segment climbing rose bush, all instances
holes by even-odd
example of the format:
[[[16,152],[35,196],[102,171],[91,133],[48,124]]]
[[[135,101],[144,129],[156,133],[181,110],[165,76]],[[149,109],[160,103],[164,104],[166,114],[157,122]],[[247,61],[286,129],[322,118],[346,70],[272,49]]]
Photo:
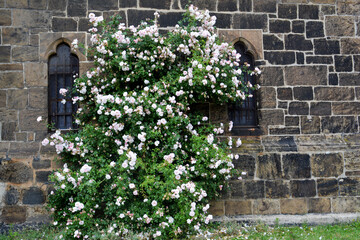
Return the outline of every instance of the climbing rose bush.
[[[258,88],[244,81],[243,75],[260,73],[239,65],[240,55],[230,46],[217,38],[214,27],[216,18],[207,11],[201,13],[195,6],[190,6],[179,24],[165,35],[160,35],[157,22],[159,16],[156,12],[154,20],[126,28],[116,17],[106,24],[101,17],[90,14],[92,47],[87,52],[93,57],[95,66],[83,76],[76,79],[72,100],[79,105],[76,118],[80,130],[64,134],[59,130],[43,141],[43,145],[53,145],[65,165],[51,176],[55,189],[49,196],[49,207],[54,211],[54,223],[65,228],[64,239],[79,238],[93,238],[95,231],[114,234],[120,237],[131,231],[141,236],[161,239],[182,238],[200,231],[213,218],[208,212],[210,200],[215,199],[226,184],[226,180],[235,175],[232,162],[231,147],[242,144],[240,139],[219,140],[227,123],[216,125],[209,123],[209,117],[193,109],[194,104],[207,102],[218,103],[233,102],[250,97],[247,90]],[[67,97],[72,89],[61,89],[60,93]],[[79,44],[74,40],[73,48]]]

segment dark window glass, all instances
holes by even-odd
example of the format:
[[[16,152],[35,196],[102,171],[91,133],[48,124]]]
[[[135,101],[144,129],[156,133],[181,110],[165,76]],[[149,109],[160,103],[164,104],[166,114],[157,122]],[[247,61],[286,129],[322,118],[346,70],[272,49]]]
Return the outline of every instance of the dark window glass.
[[[73,129],[77,127],[74,123],[74,114],[77,109],[77,105],[73,105],[72,101],[70,96],[64,96],[59,93],[59,90],[62,88],[68,89],[68,93],[72,91],[74,76],[78,74],[79,70],[79,61],[76,55],[70,53],[70,48],[67,44],[61,43],[57,48],[56,54],[51,56],[48,63],[48,78],[49,82],[48,87],[49,119],[49,123],[56,129]],[[61,102],[65,100],[65,104]]]
[[[256,98],[254,90],[249,90],[249,94],[253,94],[253,97],[249,97],[242,101],[231,104],[228,105],[229,119],[231,121],[233,121],[234,126],[245,127],[253,127],[258,125],[257,117],[256,104]],[[247,50],[244,44],[238,41],[234,46],[237,52],[241,54],[240,62],[242,65],[246,64],[250,64],[250,69],[254,70],[254,58]],[[255,76],[251,76],[245,72],[244,77],[245,82],[249,82],[253,85],[255,85]]]

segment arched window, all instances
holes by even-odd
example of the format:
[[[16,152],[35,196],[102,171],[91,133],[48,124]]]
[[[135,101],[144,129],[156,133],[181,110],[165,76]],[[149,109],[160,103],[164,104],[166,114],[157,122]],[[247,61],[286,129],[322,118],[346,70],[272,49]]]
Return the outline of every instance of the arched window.
[[[72,129],[76,128],[74,121],[74,114],[77,110],[77,106],[72,104],[71,96],[64,96],[59,93],[59,90],[62,88],[68,89],[68,92],[71,92],[73,85],[74,75],[77,75],[79,72],[79,60],[77,56],[71,53],[70,48],[67,44],[62,43],[57,46],[56,53],[49,58],[48,65],[48,84],[49,124],[55,129]]]
[[[250,97],[243,101],[231,104],[228,105],[229,120],[233,122],[234,126],[233,130],[240,134],[249,135],[255,134],[250,132],[253,128],[258,126],[257,110],[256,105],[257,105],[256,100],[255,92],[251,90],[248,92],[254,96]],[[241,66],[247,63],[250,64],[250,69],[254,70],[254,65],[255,63],[253,55],[248,51],[246,47],[241,41],[237,41],[234,46],[237,52],[241,54],[240,62]],[[245,73],[244,78],[245,82],[249,82],[254,86],[256,83],[255,75],[251,76]]]

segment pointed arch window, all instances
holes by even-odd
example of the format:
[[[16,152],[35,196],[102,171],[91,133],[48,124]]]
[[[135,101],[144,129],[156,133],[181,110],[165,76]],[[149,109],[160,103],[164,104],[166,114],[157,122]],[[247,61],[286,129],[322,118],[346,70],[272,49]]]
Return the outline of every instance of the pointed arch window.
[[[73,87],[74,76],[79,73],[79,60],[76,55],[71,53],[70,47],[66,43],[62,43],[57,46],[56,50],[56,54],[49,57],[48,64],[48,102],[49,124],[55,129],[73,129],[77,128],[74,122],[74,115],[77,110],[77,105],[72,104],[71,96],[64,96],[59,93],[59,90],[62,88],[68,89],[69,92],[71,92]]]
[[[236,135],[259,135],[257,127],[258,127],[257,105],[256,94],[253,90],[249,90],[249,94],[253,94],[253,97],[249,97],[245,100],[228,105],[229,120],[233,122],[234,126],[233,130]],[[242,65],[246,64],[250,64],[250,69],[254,69],[255,60],[253,56],[247,49],[244,43],[238,41],[233,45],[237,52],[241,54],[240,63]],[[257,84],[256,83],[256,78],[254,75],[250,76],[251,75],[245,73],[244,78],[245,82],[249,82],[253,85]]]

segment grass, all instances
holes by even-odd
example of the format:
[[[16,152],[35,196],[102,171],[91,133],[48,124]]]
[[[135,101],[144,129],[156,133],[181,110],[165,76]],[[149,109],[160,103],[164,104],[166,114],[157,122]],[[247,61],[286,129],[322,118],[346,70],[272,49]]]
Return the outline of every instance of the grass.
[[[191,237],[193,239],[199,240],[206,239],[229,239],[233,240],[250,239],[256,239],[263,240],[267,239],[306,240],[326,240],[337,239],[356,240],[360,239],[360,220],[332,225],[327,225],[309,226],[305,224],[301,226],[270,226],[262,224],[249,225],[230,222],[226,223],[215,223],[211,224],[209,230],[200,235]],[[0,240],[7,240],[14,239],[18,240],[22,239],[27,240],[50,240],[57,239],[61,231],[53,227],[46,226],[37,230],[25,230],[20,232],[10,231],[8,235],[0,235]],[[97,239],[119,239],[116,237],[107,235],[102,237],[100,232]],[[133,236],[130,236],[125,239],[139,239]]]

